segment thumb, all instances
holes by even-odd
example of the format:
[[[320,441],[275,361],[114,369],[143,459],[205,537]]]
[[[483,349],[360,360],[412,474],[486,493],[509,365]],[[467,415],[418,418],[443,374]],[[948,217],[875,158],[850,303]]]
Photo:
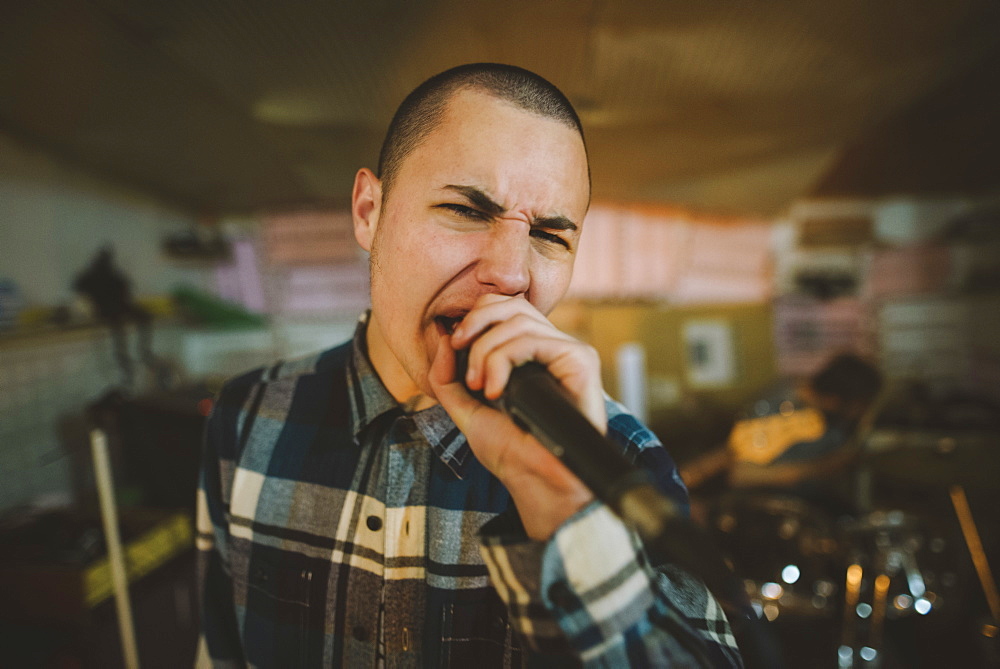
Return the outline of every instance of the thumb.
[[[463,379],[455,379],[456,367],[455,351],[451,348],[451,336],[447,335],[440,338],[436,352],[428,374],[428,381],[434,395],[455,423],[459,430],[465,433],[469,426],[470,418],[475,411],[488,408],[467,392]]]

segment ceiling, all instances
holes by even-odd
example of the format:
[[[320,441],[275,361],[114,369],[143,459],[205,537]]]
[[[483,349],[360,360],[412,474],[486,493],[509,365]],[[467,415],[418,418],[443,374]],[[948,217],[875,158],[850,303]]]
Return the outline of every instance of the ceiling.
[[[458,63],[484,60],[514,63],[534,70],[558,84],[579,109],[587,131],[596,199],[678,205],[697,211],[771,216],[805,195],[996,192],[1000,187],[1000,98],[1000,4],[993,0],[783,0],[726,2],[575,0],[288,2],[257,0],[52,0],[45,2],[0,1],[0,130],[121,183],[152,192],[193,211],[218,214],[346,202],[356,168],[374,165],[383,130],[401,97],[424,78]]]

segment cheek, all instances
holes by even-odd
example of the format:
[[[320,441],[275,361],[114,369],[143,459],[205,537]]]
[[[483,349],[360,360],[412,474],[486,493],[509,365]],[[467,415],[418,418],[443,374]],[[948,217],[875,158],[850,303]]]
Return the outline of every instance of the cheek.
[[[396,235],[377,240],[372,257],[372,300],[381,308],[390,307],[394,320],[420,318],[435,294],[447,283],[455,266],[460,262],[453,242],[430,235],[416,233],[412,230],[398,230]]]
[[[551,263],[543,262],[532,269],[532,281],[529,293],[529,300],[542,314],[547,316],[561,300],[568,289],[572,274],[572,263]]]
[[[447,231],[431,230],[429,234],[414,236],[405,241],[407,252],[400,255],[401,261],[397,268],[401,276],[402,289],[419,294],[428,299],[461,275],[462,271],[475,259],[475,241],[471,235],[466,236],[451,234]]]

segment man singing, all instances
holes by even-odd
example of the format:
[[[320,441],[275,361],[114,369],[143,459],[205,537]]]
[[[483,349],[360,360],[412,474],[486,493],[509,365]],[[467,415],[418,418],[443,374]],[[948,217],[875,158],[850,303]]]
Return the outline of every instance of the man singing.
[[[544,364],[572,396],[581,412],[632,460],[652,472],[663,492],[686,510],[686,493],[670,458],[656,437],[602,391],[597,353],[557,329],[545,318],[567,291],[590,197],[588,160],[580,121],[567,99],[550,82],[517,67],[475,63],[449,70],[423,83],[402,102],[384,139],[377,173],[361,168],[354,182],[352,209],[356,239],[370,253],[371,311],[361,319],[352,342],[319,354],[252,372],[226,383],[208,422],[199,504],[199,535],[204,641],[215,664],[264,667],[525,666],[741,666],[739,654],[722,610],[701,582],[672,565],[651,565],[640,542],[564,465],[503,414],[471,397],[469,389],[497,399],[515,366],[531,360]],[[470,349],[465,379],[456,379],[455,350]]]

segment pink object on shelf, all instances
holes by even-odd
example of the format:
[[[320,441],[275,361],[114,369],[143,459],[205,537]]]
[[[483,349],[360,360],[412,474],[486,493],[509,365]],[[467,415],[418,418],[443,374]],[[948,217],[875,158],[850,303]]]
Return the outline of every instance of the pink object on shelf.
[[[261,273],[258,263],[257,254],[253,241],[246,239],[237,239],[232,242],[232,262],[216,268],[216,283],[219,296],[227,300],[241,304],[251,311],[262,313],[266,311],[266,303]]]
[[[876,348],[874,322],[868,306],[856,298],[843,298],[827,301],[797,296],[786,296],[776,300],[774,306],[774,341],[779,371],[782,375],[805,376],[813,374],[833,355],[843,352],[851,352],[865,356],[872,356]]]
[[[761,302],[771,296],[772,228],[770,224],[754,222],[721,223],[697,220],[677,214],[650,213],[595,205],[587,216],[569,294],[576,297],[591,298],[638,298],[667,300],[683,303],[706,302]]]
[[[952,250],[948,247],[940,245],[916,245],[902,248],[883,249],[876,251],[872,257],[867,284],[867,292],[871,297],[881,298],[940,293],[947,288],[953,272]]]
[[[351,261],[358,257],[359,252],[354,236],[352,219],[349,211],[314,211],[266,216],[264,236],[268,258],[271,263],[286,264],[301,264]]]
[[[772,225],[748,222],[729,224],[700,224],[693,226],[683,265],[678,270],[679,276],[671,296],[674,302],[685,303],[763,302],[772,295]]]

